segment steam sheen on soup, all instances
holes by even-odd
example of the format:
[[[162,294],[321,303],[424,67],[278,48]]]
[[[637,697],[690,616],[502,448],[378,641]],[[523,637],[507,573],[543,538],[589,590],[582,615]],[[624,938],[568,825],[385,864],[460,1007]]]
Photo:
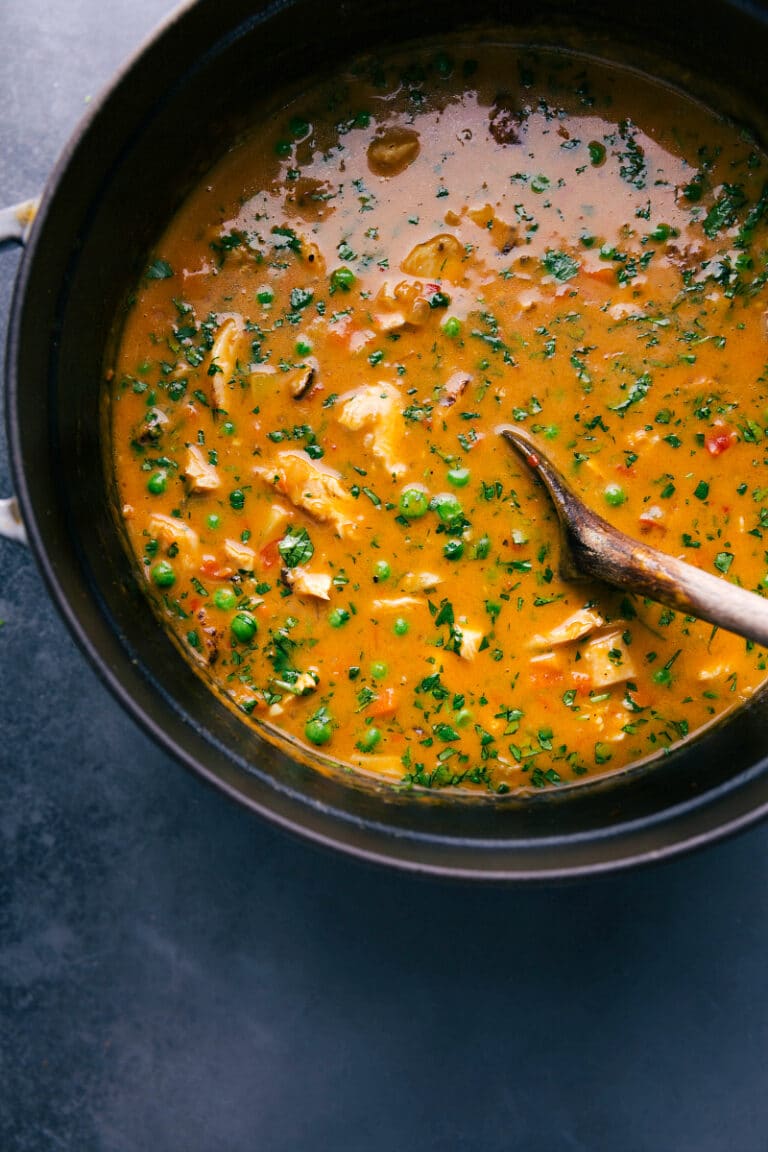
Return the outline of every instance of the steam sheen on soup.
[[[499,794],[572,784],[664,752],[748,698],[766,678],[766,654],[750,643],[643,598],[560,579],[557,523],[546,493],[494,431],[501,422],[520,422],[542,445],[585,501],[623,531],[757,592],[768,586],[768,343],[766,335],[768,164],[753,139],[682,95],[635,74],[563,53],[455,46],[382,61],[366,59],[332,82],[320,82],[234,146],[187,199],[153,253],[127,313],[109,386],[113,459],[124,523],[145,585],[166,625],[212,686],[265,733],[280,731],[349,765],[406,787],[451,787]]]

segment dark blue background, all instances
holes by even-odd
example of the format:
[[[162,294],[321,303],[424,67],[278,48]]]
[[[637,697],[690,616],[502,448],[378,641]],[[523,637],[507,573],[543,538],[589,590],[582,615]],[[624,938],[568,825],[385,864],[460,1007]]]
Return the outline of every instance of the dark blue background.
[[[475,1152],[603,1152],[763,1152],[768,1146],[766,969],[768,965],[768,828],[661,869],[555,891],[475,890],[379,872],[292,841],[210,791],[149,743],[106,693],[58,620],[27,552],[0,541],[0,1050],[0,1149],[4,1152],[166,1152],[295,1152]],[[0,204],[36,193],[88,100],[170,7],[169,1],[0,0]],[[17,252],[0,252],[0,341],[4,338]],[[9,491],[4,444],[0,456],[0,493]]]

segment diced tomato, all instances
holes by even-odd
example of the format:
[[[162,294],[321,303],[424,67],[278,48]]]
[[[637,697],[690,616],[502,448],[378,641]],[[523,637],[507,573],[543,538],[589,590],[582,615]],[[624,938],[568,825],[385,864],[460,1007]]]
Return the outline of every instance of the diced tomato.
[[[616,466],[615,471],[625,476],[634,477],[636,474],[634,467],[629,466],[622,464]]]
[[[232,567],[222,562],[214,555],[204,555],[199,569],[201,574],[210,579],[217,579],[221,580],[228,579],[233,573]]]
[[[732,430],[722,429],[709,437],[705,442],[707,450],[712,456],[718,456],[727,450],[736,440],[736,435]]]
[[[592,681],[588,674],[576,671],[572,671],[571,676],[577,692],[580,696],[588,696],[592,688]]]
[[[367,712],[371,716],[380,718],[389,717],[396,713],[398,705],[396,694],[393,688],[384,688],[377,699],[368,706]]]
[[[616,275],[613,265],[600,265],[602,266],[583,267],[582,272],[590,279],[595,280],[601,283],[612,285],[616,283]]]
[[[280,556],[278,548],[279,538],[275,538],[260,549],[259,555],[261,559],[262,564],[265,568],[269,568],[280,562]]]
[[[559,667],[542,665],[538,666],[532,664],[530,667],[530,676],[531,682],[537,685],[543,685],[557,683],[563,679],[563,671]]]

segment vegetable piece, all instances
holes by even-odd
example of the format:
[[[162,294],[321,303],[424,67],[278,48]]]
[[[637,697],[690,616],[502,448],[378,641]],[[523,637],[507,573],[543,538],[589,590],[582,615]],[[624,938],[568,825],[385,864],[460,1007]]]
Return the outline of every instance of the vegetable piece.
[[[253,639],[256,634],[258,626],[256,619],[250,612],[245,611],[241,611],[234,616],[230,624],[230,628],[233,635],[236,639],[242,643],[248,643]]]
[[[607,687],[636,678],[636,667],[619,631],[613,631],[588,641],[582,652],[582,657],[594,687]]]
[[[464,264],[467,257],[463,246],[455,236],[445,233],[441,233],[414,247],[401,264],[402,271],[409,275],[430,280],[445,280],[452,283],[459,283],[465,274]]]
[[[460,399],[473,379],[472,375],[466,372],[460,371],[456,371],[450,376],[443,386],[441,391],[440,404],[444,407],[451,407]]]
[[[314,553],[314,546],[305,527],[300,527],[296,529],[290,529],[278,544],[278,549],[286,565],[290,569],[295,568],[309,561]]]
[[[367,152],[368,166],[376,175],[389,178],[398,175],[414,162],[419,153],[420,145],[418,133],[410,128],[395,124],[388,127],[376,136],[369,146]]]
[[[421,518],[429,509],[429,497],[424,487],[409,484],[401,493],[399,500],[399,513],[410,520]]]
[[[175,582],[176,578],[175,573],[171,565],[165,561],[160,561],[152,567],[151,572],[152,579],[156,586],[163,589],[170,588]]]

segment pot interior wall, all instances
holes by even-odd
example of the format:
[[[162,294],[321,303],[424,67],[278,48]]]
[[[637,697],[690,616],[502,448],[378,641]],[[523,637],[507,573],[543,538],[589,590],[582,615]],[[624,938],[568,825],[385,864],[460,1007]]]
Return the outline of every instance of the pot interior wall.
[[[162,633],[133,577],[110,507],[102,460],[100,397],[105,357],[114,318],[181,197],[257,110],[276,106],[277,93],[357,53],[382,49],[387,42],[446,33],[466,22],[467,5],[451,2],[308,3],[256,4],[238,0],[203,0],[164,32],[125,74],[60,167],[22,272],[10,358],[14,455],[18,487],[50,583],[84,646],[135,714],[188,762],[251,805],[314,835],[408,862],[480,872],[516,869],[521,873],[601,866],[662,847],[670,838],[664,827],[675,821],[677,839],[695,837],[768,803],[768,785],[756,764],[763,756],[766,706],[759,701],[694,748],[670,755],[662,765],[559,800],[549,794],[533,804],[457,804],[450,795],[427,801],[348,784],[303,766],[256,739],[252,731],[213,697]],[[555,3],[476,3],[472,17],[489,25],[510,25],[520,38],[569,45],[644,66],[657,54],[656,71],[763,131],[761,64],[768,56],[765,16],[740,4],[673,1],[651,15],[647,3]]]

